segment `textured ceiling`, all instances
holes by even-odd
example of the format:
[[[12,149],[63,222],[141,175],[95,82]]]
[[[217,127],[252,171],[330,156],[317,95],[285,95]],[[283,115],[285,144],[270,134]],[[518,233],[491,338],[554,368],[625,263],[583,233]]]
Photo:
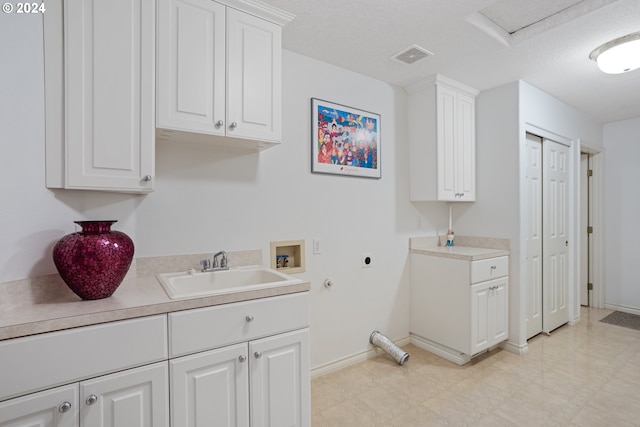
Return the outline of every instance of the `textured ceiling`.
[[[587,56],[594,48],[614,38],[640,30],[640,0],[434,0],[263,0],[264,2],[294,14],[297,18],[283,29],[283,48],[390,83],[405,87],[431,74],[439,73],[480,90],[485,90],[520,79],[583,111],[602,123],[640,117],[640,70],[618,75],[604,75]],[[414,44],[435,54],[408,66],[390,58]],[[502,21],[495,26],[500,34],[490,34],[472,23],[470,18],[484,12],[487,20]],[[555,13],[559,8],[561,12],[545,20],[546,15]],[[509,34],[514,28],[525,26],[519,31]]]

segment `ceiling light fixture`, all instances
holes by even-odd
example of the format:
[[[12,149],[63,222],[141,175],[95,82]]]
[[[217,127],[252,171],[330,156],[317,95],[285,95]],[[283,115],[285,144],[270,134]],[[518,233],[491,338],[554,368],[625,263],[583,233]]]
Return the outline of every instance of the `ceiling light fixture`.
[[[606,43],[593,50],[588,57],[596,62],[601,71],[610,74],[617,74],[631,71],[640,68],[640,32],[636,32],[616,39]]]

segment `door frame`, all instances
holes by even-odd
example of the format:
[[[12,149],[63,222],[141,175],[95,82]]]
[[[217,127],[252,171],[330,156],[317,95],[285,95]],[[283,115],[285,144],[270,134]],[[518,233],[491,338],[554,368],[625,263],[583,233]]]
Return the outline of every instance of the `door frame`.
[[[593,285],[590,301],[590,307],[599,308],[605,308],[604,303],[603,254],[603,212],[602,207],[603,193],[603,152],[599,149],[592,148],[585,144],[581,144],[578,155],[583,152],[588,153],[591,157],[591,168],[594,172],[590,182],[591,188],[591,216],[590,221],[593,228],[593,232],[591,236],[591,252],[590,256],[591,260],[591,281]]]

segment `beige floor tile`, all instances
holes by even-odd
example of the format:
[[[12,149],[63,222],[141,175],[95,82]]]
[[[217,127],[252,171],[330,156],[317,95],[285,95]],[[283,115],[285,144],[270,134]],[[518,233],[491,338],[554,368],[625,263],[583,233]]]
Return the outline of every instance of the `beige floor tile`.
[[[475,358],[462,367],[412,345],[404,347],[411,355],[405,366],[398,366],[391,357],[383,353],[372,359],[312,380],[312,422],[314,427],[403,426],[560,426],[565,427],[640,426],[640,332],[598,322],[612,311],[582,308],[580,324],[560,327],[549,336],[541,335],[530,340],[528,354],[517,355],[498,349]]]

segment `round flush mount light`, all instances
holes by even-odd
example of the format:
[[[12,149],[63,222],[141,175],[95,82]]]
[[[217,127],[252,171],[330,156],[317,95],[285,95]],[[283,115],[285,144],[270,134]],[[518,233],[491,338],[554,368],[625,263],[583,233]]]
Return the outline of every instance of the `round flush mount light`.
[[[589,58],[596,61],[601,71],[610,74],[616,74],[625,73],[640,68],[640,32],[636,32],[616,39],[599,46],[590,53]]]

